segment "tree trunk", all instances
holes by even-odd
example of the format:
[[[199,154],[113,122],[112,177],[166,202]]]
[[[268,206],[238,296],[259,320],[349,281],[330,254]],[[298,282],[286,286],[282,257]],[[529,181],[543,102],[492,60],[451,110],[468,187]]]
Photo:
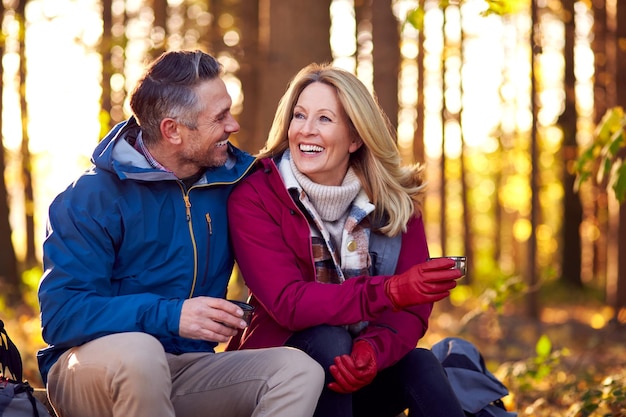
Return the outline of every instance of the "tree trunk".
[[[537,81],[539,74],[536,73],[537,69],[537,55],[541,45],[536,44],[537,39],[536,28],[539,24],[537,0],[531,0],[531,20],[532,28],[530,37],[531,47],[531,103],[533,119],[532,126],[530,150],[531,170],[531,177],[530,181],[531,199],[530,218],[531,232],[527,244],[526,282],[530,290],[526,297],[527,315],[532,318],[538,319],[539,315],[539,308],[536,290],[536,286],[539,281],[537,276],[538,272],[536,258],[537,247],[536,234],[538,224],[540,204],[539,203],[539,177],[537,125],[538,124]]]
[[[10,221],[9,195],[5,178],[6,163],[5,158],[4,145],[0,139],[0,247],[4,248],[0,252],[0,293],[5,303],[10,306],[14,306],[20,301],[20,279],[17,267],[17,260],[14,247],[12,240],[12,231]],[[0,79],[4,73],[3,60],[5,50],[4,46],[4,42],[0,42]],[[0,1],[0,19],[4,17],[5,10],[4,4]],[[0,98],[3,94],[3,83],[0,83]],[[4,119],[0,118],[0,131],[2,130],[3,120]],[[0,111],[2,108],[2,103],[0,103]]]
[[[240,66],[238,76],[242,84],[243,98],[243,108],[239,118],[240,130],[235,136],[238,145],[247,152],[255,153],[261,148],[266,139],[266,135],[258,130],[255,114],[259,107],[259,80],[258,76],[259,44],[259,2],[246,0],[239,3],[239,13],[241,37],[240,45],[241,49]]]
[[[211,41],[210,34],[211,36],[210,30],[212,26],[216,23],[214,18],[210,18],[197,23],[197,28],[199,32],[198,40],[198,44],[201,46],[209,45]],[[196,6],[201,7],[203,13],[211,14],[211,0],[205,0]],[[169,31],[166,31],[166,36],[170,36]],[[254,0],[253,3],[257,3],[257,0]]]
[[[416,162],[425,163],[424,131],[425,109],[424,98],[424,86],[425,66],[424,62],[425,56],[425,40],[424,31],[423,27],[419,29],[418,38],[418,48],[419,52],[417,58],[417,93],[416,116],[416,123],[413,140],[413,153],[414,161]],[[425,0],[419,0],[418,5],[423,11]]]
[[[34,208],[34,196],[32,176],[32,160],[29,147],[30,141],[28,127],[28,108],[25,94],[26,90],[26,70],[27,66],[25,46],[25,36],[26,32],[25,15],[25,9],[27,0],[19,0],[17,4],[16,13],[16,18],[20,25],[19,36],[19,48],[20,64],[19,69],[20,99],[22,130],[21,155],[22,179],[24,190],[24,205],[26,236],[26,243],[24,263],[25,269],[31,269],[39,264],[36,252],[35,245]]]
[[[209,53],[215,57],[217,57],[219,53],[222,49],[224,45],[222,41],[222,32],[219,25],[219,20],[223,10],[222,0],[210,0],[210,10],[209,10],[213,17],[209,28],[208,35],[208,45],[207,45]]]
[[[615,94],[610,93],[611,89],[609,81],[612,77],[615,59],[614,48],[609,46],[607,11],[605,0],[592,0],[592,10],[594,18],[593,31],[593,39],[591,45],[594,55],[594,122],[599,123],[609,107],[615,104]],[[591,274],[598,279],[607,280],[607,250],[609,230],[608,194],[605,188],[593,184],[592,192],[594,196],[591,203],[591,207],[587,209],[589,213],[586,217],[593,218],[599,230],[598,238],[591,242],[589,250],[593,255],[591,267]]]
[[[12,231],[10,221],[9,197],[4,173],[6,168],[4,146],[0,146],[0,172],[2,175],[0,178],[0,247],[4,248],[0,252],[0,295],[5,303],[9,306],[14,306],[19,303],[21,282],[17,267],[17,260],[12,239]],[[4,48],[0,48],[0,57],[4,55]],[[2,64],[0,61],[0,75],[3,74]],[[0,84],[0,95],[2,92],[2,84]],[[0,129],[2,124],[0,117]],[[2,17],[4,12],[2,9]]]
[[[582,287],[581,274],[581,246],[580,229],[582,221],[582,206],[579,196],[574,190],[574,184],[576,178],[573,167],[578,156],[577,137],[577,117],[575,88],[576,80],[574,69],[574,54],[575,32],[574,17],[575,13],[574,6],[575,0],[563,0],[565,40],[563,52],[564,56],[564,77],[565,105],[564,110],[559,119],[559,123],[563,133],[562,156],[563,165],[562,174],[562,181],[564,189],[563,206],[561,273],[561,281],[576,287]]]
[[[154,15],[154,21],[152,25],[152,34],[151,39],[153,43],[149,51],[149,55],[151,60],[160,56],[167,48],[167,37],[168,33],[167,28],[167,22],[168,0],[152,0],[152,8]]]
[[[399,24],[393,13],[391,0],[371,0],[373,52],[373,89],[377,96],[379,104],[388,117],[394,129],[397,129],[399,105],[398,94],[398,75],[400,71]]]
[[[259,51],[258,68],[260,72],[259,89],[263,105],[257,108],[257,135],[247,147],[258,150],[264,142],[272,122],[279,99],[284,94],[287,84],[300,69],[312,62],[333,62],[329,39],[330,23],[330,0],[299,0],[296,8],[291,0],[262,0],[260,4]]]
[[[592,0],[592,12],[594,17],[593,30],[593,37],[591,47],[594,54],[594,71],[595,75],[594,82],[594,109],[596,122],[599,122],[607,110],[612,105],[607,102],[612,99],[608,94],[608,84],[613,74],[608,71],[607,65],[609,58],[607,55],[608,51],[607,44],[607,17],[606,0]]]
[[[113,26],[112,5],[112,0],[102,0],[102,8],[103,30],[102,38],[99,47],[102,60],[102,80],[101,85],[102,89],[101,98],[100,123],[101,127],[100,137],[103,137],[113,126],[111,115],[112,108],[111,89],[110,81],[114,71],[112,60],[112,55],[111,50],[113,45],[112,24]]]
[[[115,35],[112,30],[116,27],[125,27],[125,10],[113,15],[113,0],[101,0],[102,6],[102,11],[103,31],[101,41],[98,47],[102,60],[101,100],[100,121],[101,128],[99,138],[103,137],[113,126],[126,118],[123,107],[126,96],[126,90],[124,86],[121,90],[113,90],[111,84],[111,80],[116,73],[123,73],[125,61],[125,48],[126,42],[124,34]]]
[[[462,192],[463,227],[462,231],[463,235],[463,246],[464,254],[470,261],[467,266],[468,272],[471,270],[474,257],[474,247],[472,244],[471,221],[472,216],[470,211],[472,206],[469,201],[469,191],[470,187],[468,179],[468,172],[465,160],[466,146],[463,128],[463,102],[461,99],[461,104],[458,115],[458,120],[460,128],[461,153],[459,157]],[[461,63],[459,70],[459,95],[463,97],[463,68],[464,62],[463,45],[465,41],[465,35],[463,29],[463,10],[459,7],[459,17],[460,43],[458,48],[459,60]],[[472,274],[468,273],[465,279],[467,285],[472,283]]]
[[[622,203],[619,208],[618,247],[618,262],[617,279],[615,287],[615,293],[612,298],[616,314],[623,318],[622,310],[626,309],[626,203]],[[616,92],[622,92],[626,91],[626,64],[626,50],[620,46],[621,40],[626,39],[626,2],[617,0],[615,20],[617,24],[616,29],[616,38],[618,42],[616,65],[616,71],[614,76]],[[626,96],[623,94],[617,94],[617,104],[622,107],[626,108]]]
[[[441,118],[441,153],[439,170],[439,192],[440,214],[440,244],[443,257],[447,254],[447,222],[446,173],[446,164],[447,164],[445,151],[446,135],[445,126],[447,115],[447,109],[446,95],[442,93],[442,98],[440,114]],[[445,54],[447,38],[445,29],[447,20],[446,13],[447,4],[442,7],[443,17],[441,31],[443,39],[443,49],[441,58],[441,91],[445,91],[447,87],[446,82],[446,54]]]

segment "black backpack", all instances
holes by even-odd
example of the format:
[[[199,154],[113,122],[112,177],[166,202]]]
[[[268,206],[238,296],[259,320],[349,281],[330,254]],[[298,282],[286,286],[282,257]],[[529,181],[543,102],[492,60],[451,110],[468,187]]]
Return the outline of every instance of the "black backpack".
[[[46,408],[33,394],[33,389],[28,382],[22,380],[23,374],[23,368],[21,356],[18,349],[9,337],[4,327],[4,323],[0,319],[0,369],[1,373],[0,380],[0,417],[50,417],[50,414]]]
[[[19,351],[8,335],[4,327],[4,322],[0,319],[0,374],[6,378],[9,373],[14,381],[21,381],[23,375],[22,360]]]

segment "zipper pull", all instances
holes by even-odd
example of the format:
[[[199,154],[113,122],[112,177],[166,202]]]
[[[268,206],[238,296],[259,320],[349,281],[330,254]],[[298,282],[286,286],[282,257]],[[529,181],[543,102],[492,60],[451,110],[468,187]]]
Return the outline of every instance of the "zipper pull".
[[[191,213],[190,211],[191,203],[188,194],[184,194],[183,196],[186,208],[187,221],[190,221],[191,217]]]
[[[211,217],[209,213],[206,213],[205,217],[208,225],[209,231],[209,235],[212,235],[212,222]]]

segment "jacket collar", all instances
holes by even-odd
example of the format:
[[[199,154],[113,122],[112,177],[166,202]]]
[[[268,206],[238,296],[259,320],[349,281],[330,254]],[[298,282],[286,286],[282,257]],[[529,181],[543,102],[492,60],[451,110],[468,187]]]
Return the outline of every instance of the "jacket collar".
[[[116,174],[122,180],[128,179],[146,181],[175,181],[179,179],[172,173],[153,167],[142,153],[135,149],[134,144],[140,134],[141,130],[135,118],[131,118],[115,126],[96,147],[92,156],[92,163],[97,167]],[[240,150],[228,143],[229,157],[225,165],[207,170],[196,184],[234,183],[247,174],[256,159],[247,153]]]

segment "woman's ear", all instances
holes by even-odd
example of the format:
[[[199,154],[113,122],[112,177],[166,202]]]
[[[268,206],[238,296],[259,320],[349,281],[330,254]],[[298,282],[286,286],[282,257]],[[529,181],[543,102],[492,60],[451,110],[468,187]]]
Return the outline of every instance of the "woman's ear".
[[[353,153],[357,151],[363,144],[363,142],[360,138],[356,137],[357,138],[353,138],[350,144],[349,149],[349,153]]]

